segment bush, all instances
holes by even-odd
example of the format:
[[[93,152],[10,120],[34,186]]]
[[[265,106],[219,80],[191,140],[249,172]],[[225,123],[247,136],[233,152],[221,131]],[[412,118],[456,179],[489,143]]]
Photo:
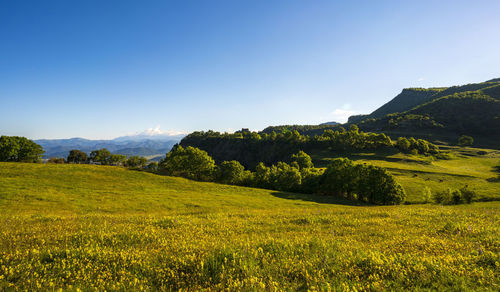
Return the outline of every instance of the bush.
[[[146,168],[149,172],[153,172],[154,173],[158,171],[158,164],[159,166],[158,162],[154,161],[150,162],[146,167]]]
[[[48,158],[47,163],[60,164],[64,164],[65,162],[64,158],[57,158],[53,157],[49,159]]]
[[[464,187],[460,189],[461,197],[463,201],[464,202],[468,204],[472,203],[472,200],[476,197],[476,193],[472,190],[468,189],[467,185],[466,187],[465,185]]]
[[[127,159],[127,156],[119,154],[113,154],[110,156],[109,163],[112,165],[120,165],[120,166],[126,163]]]
[[[472,190],[467,188],[469,187],[465,186],[458,190],[453,190],[449,189],[441,192],[437,192],[434,196],[434,200],[436,203],[445,205],[448,204],[459,204],[466,203],[470,204],[475,197],[476,197],[476,193]]]
[[[432,195],[431,189],[429,187],[425,186],[422,192],[422,199],[424,203],[426,203],[430,202]]]
[[[451,202],[454,204],[458,204],[462,203],[462,192],[461,194],[460,190],[453,190],[451,194]]]
[[[435,193],[434,192],[433,201],[439,204],[448,204],[451,202],[452,198],[452,193],[451,189],[448,189],[444,191],[439,191]]]
[[[458,141],[458,145],[461,146],[471,146],[473,144],[474,140],[471,136],[463,135],[459,137]]]
[[[127,159],[126,164],[126,166],[130,168],[137,169],[141,169],[145,167],[146,167],[148,161],[145,157],[135,156],[131,156]]]

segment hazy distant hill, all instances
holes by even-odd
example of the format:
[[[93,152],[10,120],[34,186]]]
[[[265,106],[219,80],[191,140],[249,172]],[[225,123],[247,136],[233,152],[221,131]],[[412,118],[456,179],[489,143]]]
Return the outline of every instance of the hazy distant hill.
[[[340,123],[333,121],[329,122],[322,123],[319,125],[340,125]]]
[[[57,157],[67,157],[70,150],[77,149],[89,153],[94,150],[103,148],[107,148],[112,154],[123,154],[129,156],[137,155],[142,156],[151,156],[160,154],[164,154],[169,151],[177,143],[181,140],[184,135],[133,135],[116,138],[111,140],[90,140],[81,138],[61,139],[47,139],[35,140],[35,142],[41,145],[45,151],[44,158]]]

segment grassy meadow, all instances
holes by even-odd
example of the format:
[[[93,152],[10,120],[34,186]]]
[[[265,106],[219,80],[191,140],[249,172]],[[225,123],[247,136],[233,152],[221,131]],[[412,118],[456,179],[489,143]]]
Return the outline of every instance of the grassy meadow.
[[[357,206],[348,202],[320,196],[300,195],[267,190],[196,182],[107,166],[0,163],[0,290],[152,290],[309,290],[314,291],[409,290],[499,291],[500,284],[500,202],[477,202],[470,205],[444,206],[435,205]],[[454,160],[443,160],[427,163],[408,163],[389,157],[385,160],[365,158],[367,162],[391,168],[405,187],[410,189],[410,202],[419,202],[416,193],[425,175],[448,178],[439,184],[456,187],[451,179],[467,174],[482,198],[499,198],[499,182],[488,178],[499,176],[493,167],[498,164],[498,154],[492,152],[482,157],[465,155]],[[482,191],[483,186],[489,186],[489,191]]]
[[[466,185],[477,193],[477,201],[500,201],[500,151],[496,150],[458,147],[441,147],[446,154],[452,159],[436,159],[432,156],[412,155],[395,152],[366,152],[341,154],[328,151],[315,152],[311,154],[315,164],[320,167],[325,167],[333,157],[348,157],[358,163],[366,163],[386,168],[395,176],[397,181],[403,186],[407,194],[407,203],[423,203],[422,192],[426,185],[433,192],[443,191],[449,189],[459,189]]]

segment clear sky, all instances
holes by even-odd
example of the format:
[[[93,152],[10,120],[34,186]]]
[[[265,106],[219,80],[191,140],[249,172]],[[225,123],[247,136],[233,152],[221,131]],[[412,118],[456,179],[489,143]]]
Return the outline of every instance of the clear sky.
[[[258,130],[270,125],[291,124],[316,124],[329,121],[345,121],[349,114],[369,113],[398,94],[405,87],[421,87],[444,86],[480,82],[500,76],[500,1],[371,1],[212,1],[76,1],[14,1],[0,0],[0,134],[25,136],[31,138],[111,138],[159,126],[165,130],[182,131],[207,130],[232,131],[243,127]]]

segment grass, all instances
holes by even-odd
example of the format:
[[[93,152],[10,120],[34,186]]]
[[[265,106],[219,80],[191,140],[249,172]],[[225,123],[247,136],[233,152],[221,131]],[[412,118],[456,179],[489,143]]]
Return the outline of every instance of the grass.
[[[451,188],[458,189],[466,185],[478,194],[477,200],[485,201],[500,200],[500,173],[499,169],[500,163],[500,151],[496,150],[452,147],[442,147],[445,151],[449,152],[452,159],[447,160],[435,159],[429,156],[417,155],[409,155],[400,153],[386,152],[335,153],[330,151],[322,151],[311,154],[316,166],[325,167],[332,158],[343,156],[354,160],[358,163],[367,163],[387,168],[404,188],[408,196],[407,203],[422,203],[422,192],[425,186],[429,187],[433,193]]]
[[[181,290],[335,290],[461,290],[498,291],[500,283],[500,202],[481,202],[470,205],[448,206],[429,205],[373,206],[352,206],[324,197],[289,194],[265,190],[196,182],[112,167],[81,165],[53,165],[10,163],[0,163],[0,290]]]

